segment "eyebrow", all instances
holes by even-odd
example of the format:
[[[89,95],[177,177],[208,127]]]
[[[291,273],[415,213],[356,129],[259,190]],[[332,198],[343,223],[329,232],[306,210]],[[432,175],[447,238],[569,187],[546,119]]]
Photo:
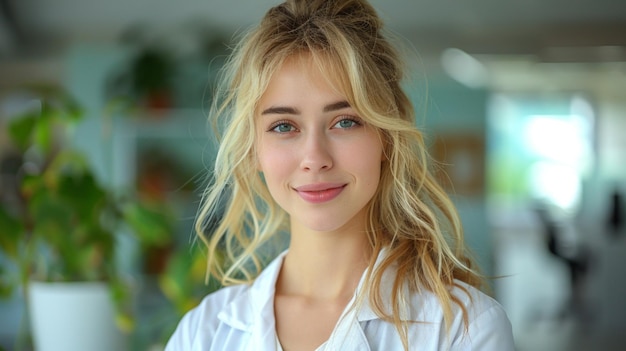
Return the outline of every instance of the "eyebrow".
[[[300,114],[299,110],[296,109],[292,107],[280,106],[274,106],[276,107],[271,107],[262,111],[261,115],[274,114],[289,114],[296,115]]]
[[[299,110],[295,108],[286,106],[276,106],[265,109],[261,113],[261,115],[274,114],[289,114],[296,115],[301,114]],[[324,113],[331,112],[351,107],[347,101],[344,100],[333,103],[324,106],[323,111]]]
[[[341,101],[330,104],[325,106],[323,110],[323,112],[330,112],[339,110],[350,107],[350,105],[347,101],[343,100],[345,101]]]

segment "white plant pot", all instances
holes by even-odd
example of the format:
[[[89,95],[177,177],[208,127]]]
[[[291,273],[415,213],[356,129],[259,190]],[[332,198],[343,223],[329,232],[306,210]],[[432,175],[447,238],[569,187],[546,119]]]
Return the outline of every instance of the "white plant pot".
[[[108,287],[105,283],[91,282],[61,283],[31,282],[29,290],[30,316],[31,326],[35,351],[116,351],[125,349],[123,335],[115,324],[115,308],[111,299]]]

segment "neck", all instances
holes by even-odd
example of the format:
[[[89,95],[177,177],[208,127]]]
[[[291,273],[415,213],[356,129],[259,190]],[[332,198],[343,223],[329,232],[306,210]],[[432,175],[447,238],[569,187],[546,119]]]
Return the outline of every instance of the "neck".
[[[278,294],[295,295],[315,299],[322,299],[326,300],[351,298],[369,261],[371,251],[365,231],[346,230],[331,232],[311,232],[292,224],[292,232],[290,248],[285,258],[276,287]]]

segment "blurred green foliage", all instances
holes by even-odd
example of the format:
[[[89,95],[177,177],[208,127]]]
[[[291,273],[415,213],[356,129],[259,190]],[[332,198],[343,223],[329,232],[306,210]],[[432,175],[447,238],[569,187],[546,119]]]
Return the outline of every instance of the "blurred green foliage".
[[[105,281],[110,284],[112,296],[119,310],[118,323],[123,329],[130,330],[133,326],[130,303],[130,288],[125,280],[125,275],[117,265],[118,240],[121,233],[131,234],[142,247],[168,245],[172,237],[173,223],[164,204],[142,200],[130,191],[109,189],[99,183],[85,154],[68,146],[69,136],[74,127],[83,117],[83,110],[62,88],[36,88],[31,91],[39,102],[39,108],[29,110],[11,119],[7,130],[13,145],[21,155],[24,163],[17,177],[18,202],[0,202],[0,249],[5,259],[13,263],[16,269],[0,269],[0,294],[8,296],[20,285],[26,290],[29,280],[54,281]]]

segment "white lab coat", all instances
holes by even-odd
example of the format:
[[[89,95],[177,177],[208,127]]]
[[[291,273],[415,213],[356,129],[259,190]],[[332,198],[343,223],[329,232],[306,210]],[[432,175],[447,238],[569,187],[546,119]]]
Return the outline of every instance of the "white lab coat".
[[[167,344],[165,351],[235,351],[239,350],[270,351],[280,350],[276,336],[273,304],[276,280],[282,264],[285,252],[265,268],[253,284],[227,287],[209,295],[195,308],[185,315]],[[505,351],[514,350],[511,325],[503,309],[496,301],[472,287],[458,282],[470,292],[471,298],[457,287],[453,292],[462,302],[468,310],[469,328],[465,334],[461,310],[454,304],[454,315],[449,332],[446,334],[442,311],[436,297],[428,292],[415,293],[411,299],[411,310],[406,312],[406,317],[419,322],[409,325],[408,330],[410,350],[430,351],[455,350]],[[381,320],[369,306],[367,297],[358,308],[350,308],[354,300],[347,307],[327,342],[320,346],[317,350],[332,351],[386,351],[403,350],[401,340],[394,325]],[[390,271],[383,278],[383,294],[390,294],[393,275]]]

